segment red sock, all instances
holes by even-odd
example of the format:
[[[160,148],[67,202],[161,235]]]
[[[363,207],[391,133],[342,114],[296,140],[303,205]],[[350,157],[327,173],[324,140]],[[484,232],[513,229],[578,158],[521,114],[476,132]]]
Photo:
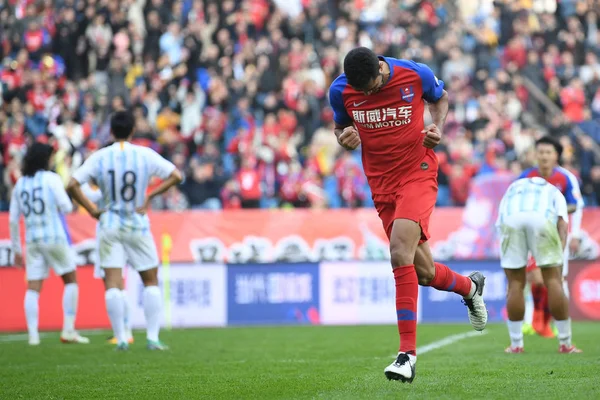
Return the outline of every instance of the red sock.
[[[470,278],[459,274],[453,271],[445,265],[437,262],[435,262],[435,275],[429,286],[431,286],[438,290],[443,291],[454,292],[464,297],[469,295],[473,283]]]
[[[417,275],[413,265],[409,265],[393,268],[396,288],[396,299],[397,321],[400,338],[400,346],[399,351],[416,355],[416,338],[417,316],[418,284]]]
[[[547,306],[548,302],[548,295],[546,286],[543,284],[535,284],[537,285],[532,285],[531,289],[534,305],[534,310],[544,311]]]

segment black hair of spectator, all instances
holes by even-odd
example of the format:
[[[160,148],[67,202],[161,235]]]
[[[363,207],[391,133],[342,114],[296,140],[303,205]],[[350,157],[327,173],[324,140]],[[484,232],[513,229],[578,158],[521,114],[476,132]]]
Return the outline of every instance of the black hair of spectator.
[[[111,118],[110,126],[112,134],[116,140],[125,140],[129,138],[132,134],[135,126],[135,121],[133,116],[131,112],[125,111],[119,111],[115,112]]]
[[[559,141],[550,136],[544,136],[542,137],[536,141],[535,145],[536,147],[541,144],[548,144],[553,146],[558,155],[558,161],[560,162],[562,155],[563,151],[563,147],[559,142]]]
[[[32,177],[40,170],[48,170],[51,156],[54,150],[52,146],[43,143],[35,142],[28,149],[24,157],[22,165],[22,175]]]
[[[350,51],[344,58],[344,71],[349,85],[356,89],[363,89],[368,88],[369,83],[376,79],[380,73],[379,58],[373,51],[365,47],[359,47]]]

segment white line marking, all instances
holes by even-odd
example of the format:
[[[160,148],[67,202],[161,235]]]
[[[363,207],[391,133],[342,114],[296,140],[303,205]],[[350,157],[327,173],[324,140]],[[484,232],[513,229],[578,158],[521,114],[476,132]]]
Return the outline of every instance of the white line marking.
[[[24,333],[20,334],[16,334],[0,335],[0,343],[6,343],[24,341],[28,341],[28,334]],[[106,330],[82,330],[78,332],[84,336],[91,336],[105,334],[110,334],[110,332]],[[60,332],[40,332],[40,338],[59,337]]]
[[[489,332],[486,330],[480,332],[476,331],[472,331],[451,335],[417,348],[416,352],[417,356],[420,355],[425,354],[434,350],[448,346],[462,340],[473,337],[477,336],[481,336],[486,334]],[[396,359],[397,355],[396,354],[391,357]]]

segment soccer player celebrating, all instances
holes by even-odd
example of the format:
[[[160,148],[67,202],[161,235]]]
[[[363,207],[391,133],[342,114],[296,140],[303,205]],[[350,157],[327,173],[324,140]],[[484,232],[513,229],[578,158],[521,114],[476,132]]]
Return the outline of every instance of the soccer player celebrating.
[[[569,302],[562,285],[562,273],[563,255],[567,240],[568,224],[567,205],[564,197],[558,189],[540,177],[520,179],[511,184],[500,203],[497,224],[501,237],[501,265],[504,270],[508,280],[507,308],[508,314],[508,326],[511,344],[505,351],[509,353],[522,353],[524,348],[522,327],[525,311],[524,290],[526,279],[526,267],[528,254],[530,251],[540,267],[545,284],[548,289],[549,308],[558,329],[559,353],[577,353],[582,352],[571,344],[571,321],[569,317]]]
[[[568,287],[566,279],[568,272],[569,249],[572,254],[576,254],[579,250],[580,244],[580,229],[584,204],[577,178],[568,170],[558,165],[563,149],[561,144],[553,138],[546,136],[537,141],[535,146],[538,166],[524,171],[519,178],[534,177],[541,177],[560,190],[566,199],[568,213],[572,215],[572,220],[569,247],[565,248],[564,261],[562,266],[563,288],[567,296],[569,295]],[[551,316],[548,307],[548,292],[543,280],[541,271],[536,266],[536,261],[532,258],[529,262],[527,268],[527,277],[530,284],[534,305],[532,325],[524,324],[524,330],[527,334],[533,330],[543,337],[555,337],[550,324]]]
[[[439,290],[455,292],[463,296],[471,323],[476,330],[483,331],[487,322],[487,312],[482,297],[485,278],[478,271],[467,277],[455,273],[445,265],[434,262],[431,251],[427,243],[429,220],[436,201],[438,160],[433,150],[440,142],[444,123],[448,109],[448,95],[444,89],[444,83],[436,78],[430,68],[423,64],[379,56],[367,48],[359,47],[349,52],[344,59],[344,72],[331,85],[328,98],[334,111],[335,133],[339,144],[347,150],[353,150],[362,144],[362,156],[365,173],[372,191],[374,203],[390,243],[391,262],[396,285],[396,299],[397,321],[400,338],[400,349],[396,360],[384,370],[386,378],[411,383],[415,376],[416,352],[416,326],[418,285],[431,286]],[[434,124],[424,126],[424,101],[428,103]]]
[[[26,270],[27,288],[24,305],[30,345],[40,345],[40,339],[38,330],[39,310],[39,294],[44,279],[48,277],[50,265],[64,282],[63,303],[64,320],[60,340],[65,343],[89,343],[89,339],[81,336],[75,330],[75,321],[78,299],[78,286],[76,280],[76,267],[75,260],[61,214],[71,212],[73,207],[60,178],[56,173],[49,171],[50,160],[54,149],[47,144],[35,143],[28,150],[23,160],[22,173],[12,192],[9,215],[12,249],[15,255],[15,265],[20,266],[24,265],[20,239],[19,225],[20,215],[24,216],[26,232]]]
[[[95,218],[99,220],[98,238],[99,242],[99,262],[105,273],[105,295],[106,307],[117,342],[117,350],[127,350],[128,346],[124,323],[124,299],[121,291],[122,283],[122,269],[127,263],[139,272],[145,288],[143,294],[144,311],[147,324],[147,347],[151,350],[164,350],[168,348],[159,340],[162,300],[158,282],[158,259],[156,247],[150,229],[149,219],[146,212],[152,198],[164,192],[182,180],[181,174],[172,163],[164,159],[151,149],[129,143],[134,130],[134,119],[130,112],[115,112],[111,119],[111,131],[116,143],[93,153],[74,174],[69,184],[68,189],[74,199],[78,202]],[[88,182],[92,179],[96,182],[103,196],[101,209],[83,195],[80,185]],[[146,190],[152,176],[157,176],[164,180],[146,197]]]

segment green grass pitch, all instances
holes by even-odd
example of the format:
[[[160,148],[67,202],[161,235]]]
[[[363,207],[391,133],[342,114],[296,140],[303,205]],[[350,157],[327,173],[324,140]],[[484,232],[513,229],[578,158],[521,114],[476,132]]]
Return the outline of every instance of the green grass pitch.
[[[40,347],[28,347],[24,336],[0,335],[0,399],[339,399],[600,399],[600,323],[574,323],[574,343],[584,350],[583,354],[557,354],[557,340],[525,336],[525,354],[504,354],[503,350],[509,344],[505,325],[489,325],[485,332],[429,351],[418,358],[416,379],[412,385],[386,380],[382,371],[391,361],[397,347],[397,331],[395,326],[358,326],[336,327],[315,326],[206,329],[163,331],[161,337],[172,348],[167,352],[150,352],[145,349],[144,332],[136,332],[136,342],[127,353],[117,353],[104,340],[107,332],[91,332],[91,345],[66,345],[59,343],[57,333],[44,334]],[[418,346],[424,346],[452,335],[469,332],[469,325],[419,325]]]

